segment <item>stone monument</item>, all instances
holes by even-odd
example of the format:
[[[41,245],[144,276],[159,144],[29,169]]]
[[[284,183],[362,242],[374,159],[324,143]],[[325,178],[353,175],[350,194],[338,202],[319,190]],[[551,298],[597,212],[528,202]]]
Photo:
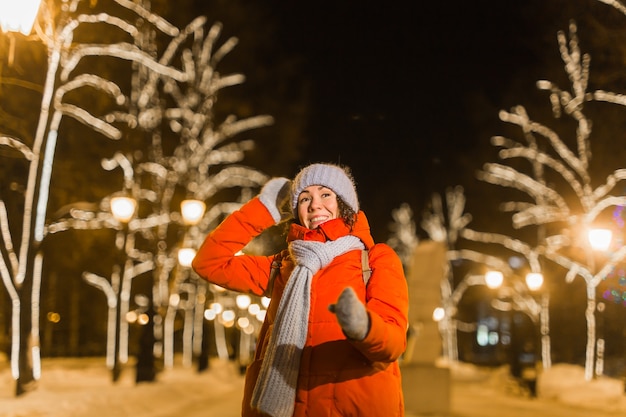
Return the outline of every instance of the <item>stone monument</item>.
[[[450,369],[436,364],[442,352],[442,340],[437,323],[433,319],[432,315],[435,308],[441,305],[441,282],[445,277],[447,261],[446,256],[446,248],[443,243],[431,241],[423,241],[416,248],[407,275],[407,280],[409,295],[409,327],[407,348],[401,363],[405,409],[408,415],[428,415],[447,416],[450,412]]]

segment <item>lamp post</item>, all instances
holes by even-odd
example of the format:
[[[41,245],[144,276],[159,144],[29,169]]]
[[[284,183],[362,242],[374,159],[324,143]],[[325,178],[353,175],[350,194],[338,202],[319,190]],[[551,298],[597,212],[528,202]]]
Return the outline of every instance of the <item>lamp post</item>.
[[[458,310],[458,306],[465,293],[470,287],[479,285],[486,286],[492,290],[499,288],[503,282],[503,275],[501,271],[491,270],[483,274],[471,274],[464,277],[454,289],[448,298],[443,300],[443,306],[435,308],[432,313],[432,320],[438,323],[440,332],[446,339],[444,347],[444,356],[450,361],[456,361],[458,358],[458,343],[456,339],[456,334],[458,323],[454,317]]]
[[[185,316],[183,335],[183,362],[186,366],[190,365],[194,356],[200,356],[202,347],[204,306],[206,299],[206,287],[194,284],[196,283],[187,283],[180,285],[180,288],[186,287],[188,295],[184,304]],[[179,266],[183,268],[185,275],[181,281],[186,280],[193,260],[197,251],[193,248],[183,247],[178,250],[177,256]]]
[[[604,315],[605,305],[602,300],[597,301],[597,284],[593,287],[594,295],[594,315],[597,319],[595,337],[595,361],[594,378],[603,374],[605,345],[604,334]],[[595,252],[606,252],[610,246],[612,239],[612,232],[610,229],[598,228],[593,228],[588,230],[587,236],[590,247]],[[596,274],[595,256],[591,254],[588,261],[593,274]]]
[[[549,369],[551,366],[551,347],[549,329],[549,293],[543,288],[544,280],[543,274],[539,272],[531,272],[526,275],[525,280],[527,286],[531,293],[536,293],[540,292],[540,300],[539,319],[540,333],[541,351],[542,365],[543,369]]]
[[[239,369],[242,374],[245,373],[246,366],[250,363],[251,355],[251,347],[252,343],[253,326],[248,313],[248,309],[251,304],[252,300],[250,296],[246,294],[240,294],[236,296],[235,301],[238,311],[237,327],[239,330],[238,357]]]
[[[178,252],[179,264],[185,268],[187,274],[191,274],[191,264],[196,254],[196,239],[198,232],[197,224],[203,219],[206,209],[206,205],[203,201],[195,199],[184,199],[180,205],[183,222],[186,227],[183,239],[183,246]],[[191,348],[192,356],[198,360],[198,368],[200,371],[208,368],[208,348],[205,339],[208,335],[204,318],[204,312],[207,294],[207,290],[206,283],[195,280],[195,295],[193,305],[189,306],[193,313],[191,344]]]
[[[113,349],[112,378],[115,383],[118,380],[121,372],[120,362],[125,362],[125,358],[121,358],[122,335],[126,333],[122,331],[122,316],[126,315],[122,311],[122,304],[125,299],[130,296],[130,289],[126,289],[124,276],[126,268],[124,266],[127,259],[126,252],[126,248],[128,232],[128,223],[134,216],[137,206],[137,201],[132,198],[125,196],[116,196],[111,199],[110,204],[113,217],[122,224],[122,230],[118,235],[116,239],[116,246],[120,255],[120,260],[116,263],[114,271],[111,277],[111,285],[113,290],[116,295],[115,334]],[[128,290],[128,294],[124,293]]]
[[[163,327],[163,350],[164,364],[165,368],[172,368],[174,361],[174,322],[179,308],[185,308],[185,316],[183,336],[183,363],[189,366],[194,350],[201,349],[202,343],[198,338],[202,337],[202,330],[204,306],[206,298],[206,290],[190,283],[184,283],[188,276],[193,259],[196,253],[193,240],[190,236],[194,231],[196,225],[202,220],[207,206],[203,201],[192,199],[185,199],[180,204],[180,213],[182,218],[183,230],[182,241],[176,255],[178,263],[176,271],[175,283],[168,299]],[[181,300],[181,293],[184,288],[187,295],[186,300]]]

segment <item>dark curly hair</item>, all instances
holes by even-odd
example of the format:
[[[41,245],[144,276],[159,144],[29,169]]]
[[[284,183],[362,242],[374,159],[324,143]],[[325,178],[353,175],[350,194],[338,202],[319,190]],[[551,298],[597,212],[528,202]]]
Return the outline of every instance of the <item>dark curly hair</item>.
[[[356,215],[355,211],[338,196],[337,195],[337,199],[339,211],[339,217],[343,219],[346,224],[351,228],[353,227],[356,221]]]

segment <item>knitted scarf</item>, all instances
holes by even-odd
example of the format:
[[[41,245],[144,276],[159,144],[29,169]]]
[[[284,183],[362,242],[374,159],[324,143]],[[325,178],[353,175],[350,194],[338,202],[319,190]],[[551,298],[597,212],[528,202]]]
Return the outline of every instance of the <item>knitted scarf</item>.
[[[317,271],[326,266],[336,257],[349,251],[364,248],[363,244],[357,237],[349,235],[333,241],[322,242],[297,240],[290,243],[289,249],[296,266],[291,274],[279,303],[276,317],[263,363],[252,395],[251,406],[273,417],[292,417],[295,405],[295,395],[302,351],[306,340],[310,305],[310,295],[312,277]]]

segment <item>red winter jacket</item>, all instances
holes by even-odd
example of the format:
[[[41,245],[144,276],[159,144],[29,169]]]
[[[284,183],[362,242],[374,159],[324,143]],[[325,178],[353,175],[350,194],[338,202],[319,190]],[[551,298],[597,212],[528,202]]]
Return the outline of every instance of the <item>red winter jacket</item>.
[[[364,212],[359,212],[352,230],[340,219],[330,220],[313,231],[293,223],[288,235],[288,241],[299,239],[323,241],[333,240],[349,234],[359,237],[369,251],[369,261],[372,272],[367,288],[363,280],[361,251],[355,250],[339,256],[313,276],[311,287],[311,302],[306,343],[302,355],[296,392],[295,417],[322,417],[341,416],[390,417],[405,416],[398,359],[405,350],[408,307],[408,290],[400,260],[392,249],[384,244],[374,244]],[[234,255],[265,229],[275,224],[271,215],[258,198],[254,198],[240,209],[229,216],[212,232],[206,237],[193,262],[193,268],[203,278],[222,287],[237,291],[262,295],[267,291],[271,266],[275,256]],[[282,293],[294,266],[286,251],[282,251],[282,265],[273,285],[270,304],[260,334],[254,360],[247,369],[242,409],[242,417],[260,417],[265,415],[250,408],[250,399],[259,373]],[[342,331],[335,316],[328,309],[329,304],[335,303],[342,290],[348,286],[353,287],[361,300],[366,303],[371,325],[368,335],[361,341],[348,340]]]

